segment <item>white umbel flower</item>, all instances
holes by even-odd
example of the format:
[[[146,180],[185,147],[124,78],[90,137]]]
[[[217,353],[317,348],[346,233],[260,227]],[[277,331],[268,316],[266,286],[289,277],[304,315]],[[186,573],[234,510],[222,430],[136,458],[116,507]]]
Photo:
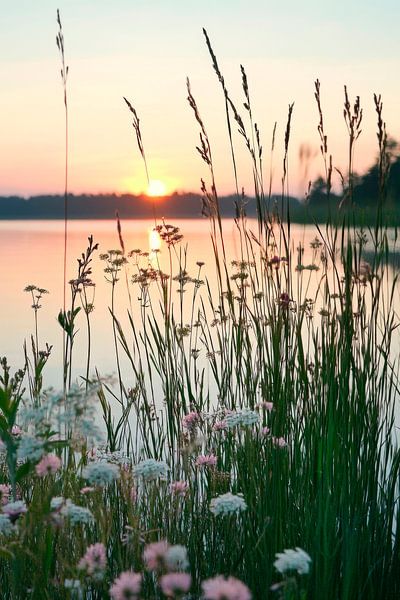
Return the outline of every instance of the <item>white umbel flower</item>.
[[[158,461],[151,458],[140,461],[133,469],[133,472],[136,477],[142,477],[146,481],[150,481],[155,480],[159,478],[166,478],[168,471],[168,465],[163,461]]]
[[[242,494],[235,495],[229,492],[212,499],[210,503],[210,510],[215,516],[222,515],[229,515],[242,512],[246,510],[247,506]]]
[[[294,549],[286,549],[281,553],[276,553],[276,559],[274,563],[275,568],[281,573],[283,574],[289,571],[295,571],[301,575],[309,573],[310,567],[312,561],[311,557],[302,549],[297,547]]]
[[[92,485],[103,487],[112,483],[119,478],[120,473],[119,468],[116,464],[101,461],[99,462],[94,462],[89,464],[83,469],[82,474],[83,478],[87,480]]]

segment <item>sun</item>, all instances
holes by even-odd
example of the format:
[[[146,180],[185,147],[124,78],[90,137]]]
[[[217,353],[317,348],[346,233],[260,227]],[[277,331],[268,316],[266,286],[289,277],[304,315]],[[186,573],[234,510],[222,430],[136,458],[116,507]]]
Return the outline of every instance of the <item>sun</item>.
[[[166,187],[165,183],[159,180],[150,180],[148,185],[147,194],[148,196],[155,197],[160,197],[165,195],[166,193]]]

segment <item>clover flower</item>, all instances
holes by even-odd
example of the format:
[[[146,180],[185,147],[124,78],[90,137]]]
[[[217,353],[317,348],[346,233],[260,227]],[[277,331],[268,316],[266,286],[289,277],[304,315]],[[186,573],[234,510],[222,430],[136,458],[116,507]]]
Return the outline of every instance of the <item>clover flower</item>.
[[[251,600],[251,593],[248,587],[241,581],[231,576],[226,579],[221,575],[214,578],[206,580],[201,584],[203,593],[203,598],[206,600]]]
[[[88,464],[82,471],[82,475],[90,484],[102,487],[112,484],[119,476],[119,467],[115,464],[100,461]]]
[[[46,475],[55,474],[61,466],[61,460],[57,455],[53,454],[48,454],[43,456],[39,463],[35,467],[36,472],[39,477],[45,477]]]
[[[227,429],[227,425],[225,421],[226,420],[219,420],[214,423],[213,428],[212,426],[213,431],[224,431]]]
[[[274,563],[275,568],[281,573],[284,574],[289,571],[295,571],[300,575],[309,573],[310,567],[312,561],[311,557],[302,549],[297,547],[294,549],[286,549],[281,553],[276,553],[276,559]]]
[[[72,525],[81,524],[89,524],[93,522],[94,518],[92,512],[88,509],[84,507],[75,504],[69,499],[67,499],[65,504],[61,510],[61,514],[69,519]]]
[[[162,591],[165,596],[169,597],[173,597],[186,593],[190,590],[191,584],[191,576],[186,573],[176,573],[174,572],[163,575],[160,580],[160,586]]]
[[[113,600],[136,600],[140,592],[141,586],[141,582],[142,578],[141,574],[135,573],[131,571],[126,571],[121,573],[117,579],[116,578],[114,582],[110,589],[110,595]]]
[[[217,516],[222,515],[228,515],[242,512],[246,510],[247,506],[242,494],[235,495],[229,492],[212,499],[210,503],[210,510],[213,514]]]
[[[187,493],[189,489],[189,483],[185,481],[175,481],[170,484],[170,489],[171,493],[177,496],[184,497]]]
[[[196,412],[193,411],[184,416],[182,420],[182,424],[183,428],[187,430],[189,433],[193,433],[198,425],[200,421],[201,417],[200,413]]]
[[[217,458],[214,454],[210,454],[208,455],[202,455],[198,456],[195,463],[197,467],[214,467],[217,463]]]
[[[151,458],[140,461],[133,469],[133,472],[136,477],[142,477],[146,481],[150,481],[155,480],[158,478],[164,478],[167,476],[168,468],[167,464],[163,461],[158,461]]]
[[[88,575],[97,579],[102,579],[107,564],[106,553],[106,549],[103,543],[96,543],[89,546],[86,551],[84,556],[80,560],[78,565],[78,569],[86,571]]]
[[[164,540],[152,543],[145,546],[143,555],[144,561],[148,570],[155,570],[163,568],[166,554],[169,548],[168,542]]]

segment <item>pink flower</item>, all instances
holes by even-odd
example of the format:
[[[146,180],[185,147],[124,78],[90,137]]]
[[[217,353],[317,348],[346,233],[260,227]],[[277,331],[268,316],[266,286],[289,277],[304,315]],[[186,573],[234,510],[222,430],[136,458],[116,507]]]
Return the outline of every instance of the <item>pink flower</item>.
[[[0,484],[0,504],[7,504],[9,499],[10,491],[10,486],[7,484]]]
[[[271,412],[273,410],[274,406],[272,402],[264,401],[262,401],[256,405],[257,407],[258,408],[266,410],[267,412]]]
[[[175,481],[170,484],[170,489],[171,493],[177,496],[184,497],[189,489],[189,483],[185,481]]]
[[[135,573],[131,571],[126,571],[121,573],[117,579],[114,582],[110,589],[110,595],[113,600],[136,600],[140,592],[141,586],[141,581],[142,577],[141,574]]]
[[[200,413],[196,412],[191,412],[189,413],[183,417],[182,421],[182,425],[184,429],[187,429],[191,434],[195,430],[200,421],[201,416]]]
[[[191,586],[191,576],[186,573],[169,573],[161,577],[160,582],[161,589],[164,595],[169,597],[173,597],[178,594],[187,593]]]
[[[163,567],[165,555],[169,547],[169,545],[165,540],[153,543],[147,545],[144,550],[144,554],[143,554],[147,569],[152,570],[156,570]]]
[[[199,467],[213,467],[216,465],[217,461],[217,457],[212,454],[208,454],[210,455],[201,455],[197,457],[195,464]]]
[[[220,420],[222,421],[216,421],[213,426],[212,429],[215,431],[223,431],[227,429],[226,424],[224,420]]]
[[[286,440],[282,437],[276,438],[277,437],[272,437],[272,442],[276,447],[283,448],[287,446],[288,445]]]
[[[19,426],[15,425],[14,424],[11,431],[12,435],[17,436],[18,436],[22,433],[22,429]]]
[[[95,488],[90,486],[84,486],[80,491],[81,494],[85,495],[94,491],[95,491]]]
[[[61,461],[59,457],[53,454],[49,454],[44,456],[41,460],[36,466],[36,472],[39,477],[45,477],[46,475],[55,474],[61,466]]]
[[[203,596],[205,600],[251,600],[251,593],[248,587],[241,581],[231,576],[226,579],[221,575],[212,579],[208,579],[202,583]]]
[[[107,563],[106,558],[106,549],[103,543],[96,543],[89,546],[87,549],[85,554],[78,564],[78,568],[86,571],[90,575],[101,574],[104,572]]]

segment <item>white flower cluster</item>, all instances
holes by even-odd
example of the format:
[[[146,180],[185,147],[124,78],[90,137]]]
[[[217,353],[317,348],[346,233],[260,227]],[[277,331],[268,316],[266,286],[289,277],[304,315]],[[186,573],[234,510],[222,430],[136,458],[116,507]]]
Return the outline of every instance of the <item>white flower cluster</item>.
[[[165,478],[167,475],[169,469],[167,464],[163,461],[157,461],[151,458],[140,461],[133,469],[133,472],[136,477],[142,477],[146,481],[150,481],[155,480],[158,478]]]
[[[72,525],[81,524],[89,524],[93,522],[94,518],[92,512],[88,509],[84,507],[76,505],[68,498],[61,510],[61,514],[69,519]]]
[[[246,510],[247,506],[242,494],[235,495],[229,492],[212,499],[210,503],[210,510],[213,514],[217,516],[222,515],[228,515],[241,512]]]
[[[56,511],[60,509],[63,505],[65,503],[65,499],[62,497],[53,497],[50,502],[50,507],[51,511]]]
[[[235,412],[229,413],[225,416],[224,421],[228,429],[231,429],[237,426],[248,427],[258,423],[260,420],[258,413],[249,409],[245,409]]]
[[[130,466],[132,463],[132,458],[123,452],[118,450],[112,452],[108,452],[102,447],[98,447],[93,453],[89,455],[89,460],[94,461],[103,461],[116,464],[123,466]]]
[[[309,573],[310,567],[312,560],[310,556],[305,551],[298,547],[294,549],[286,549],[281,553],[277,553],[276,556],[277,560],[275,560],[274,565],[279,572],[283,574],[289,571],[295,571],[300,575]]]
[[[0,535],[8,536],[12,534],[16,530],[15,526],[11,523],[9,516],[5,514],[0,514]]]
[[[120,477],[119,467],[115,464],[101,461],[91,463],[84,467],[82,471],[82,476],[92,485],[103,487],[111,484]]]
[[[17,453],[17,458],[22,461],[29,460],[34,462],[39,461],[45,452],[44,441],[29,435],[24,435],[26,436],[22,436],[19,442]]]
[[[171,571],[178,571],[185,570],[189,566],[187,550],[185,546],[181,545],[174,545],[169,547],[165,555],[165,561],[167,568]]]

